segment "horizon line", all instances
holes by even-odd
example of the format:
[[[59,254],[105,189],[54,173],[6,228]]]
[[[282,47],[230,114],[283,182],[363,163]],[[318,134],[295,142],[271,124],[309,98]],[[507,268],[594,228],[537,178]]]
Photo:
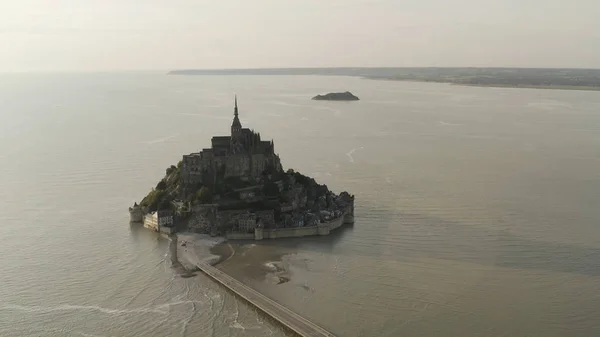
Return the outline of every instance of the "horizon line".
[[[193,70],[213,71],[224,70],[273,70],[296,69],[564,69],[587,70],[600,70],[600,67],[541,67],[519,66],[321,66],[317,67],[301,66],[293,66],[289,67],[259,67],[237,68],[179,68],[168,70],[170,71]]]
[[[540,67],[518,66],[321,66],[317,67],[301,66],[291,66],[289,67],[268,67],[226,68],[167,68],[145,69],[91,69],[87,70],[83,69],[65,70],[0,70],[0,74],[23,74],[44,73],[48,74],[53,73],[103,73],[130,72],[134,73],[147,72],[167,72],[167,73],[179,71],[237,71],[260,70],[301,70],[324,69],[529,69],[552,70],[600,70],[600,67]]]

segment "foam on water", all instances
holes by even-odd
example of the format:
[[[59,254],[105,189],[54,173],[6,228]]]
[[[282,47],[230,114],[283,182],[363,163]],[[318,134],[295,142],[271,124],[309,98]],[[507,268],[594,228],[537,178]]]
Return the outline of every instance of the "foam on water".
[[[347,155],[349,159],[348,159],[350,163],[354,163],[354,159],[352,155],[353,154],[359,149],[363,149],[363,147],[359,147],[361,148],[354,148],[350,150],[350,151],[346,153],[346,157]]]
[[[439,121],[440,126],[441,125],[450,126],[462,126],[463,124],[454,123],[450,123],[442,121]]]
[[[111,315],[141,314],[150,314],[148,313],[164,315],[168,314],[168,310],[161,310],[160,307],[169,307],[180,303],[170,303],[153,308],[144,308],[122,309],[114,309],[97,306],[71,305],[67,304],[50,307],[42,306],[25,306],[9,304],[0,306],[0,310],[9,310],[26,312],[30,313],[62,311],[95,311]]]
[[[150,145],[154,144],[161,143],[168,141],[175,138],[179,136],[179,134],[173,134],[175,135],[168,136],[146,141],[141,141],[142,144]]]

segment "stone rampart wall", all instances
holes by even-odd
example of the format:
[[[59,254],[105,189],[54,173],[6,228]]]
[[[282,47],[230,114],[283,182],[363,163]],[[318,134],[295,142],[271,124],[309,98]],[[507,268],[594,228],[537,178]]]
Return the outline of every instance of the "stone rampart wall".
[[[263,239],[272,239],[281,238],[298,237],[318,235],[318,226],[310,226],[308,227],[281,228],[277,229],[263,229]]]
[[[297,237],[324,235],[328,235],[331,231],[341,227],[344,223],[353,223],[353,218],[350,214],[346,214],[331,221],[312,226],[287,228],[278,228],[274,229],[256,228],[254,234],[240,233],[235,232],[226,234],[227,239],[253,239],[258,240]]]

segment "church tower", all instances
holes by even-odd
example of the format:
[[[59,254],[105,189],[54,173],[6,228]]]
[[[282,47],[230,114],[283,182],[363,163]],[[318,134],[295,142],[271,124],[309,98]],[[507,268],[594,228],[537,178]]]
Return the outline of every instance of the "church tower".
[[[231,134],[232,138],[238,138],[241,136],[241,132],[242,126],[238,116],[238,115],[237,94],[235,97],[234,114],[234,118],[231,127]]]
[[[230,150],[234,154],[239,153],[244,151],[244,145],[242,131],[242,126],[240,121],[238,115],[237,94],[235,97],[234,114],[234,118],[231,127]]]

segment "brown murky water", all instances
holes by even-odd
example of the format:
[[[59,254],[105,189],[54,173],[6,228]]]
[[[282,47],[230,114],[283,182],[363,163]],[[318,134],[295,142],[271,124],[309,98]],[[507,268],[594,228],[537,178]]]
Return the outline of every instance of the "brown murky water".
[[[592,336],[600,331],[600,162],[600,95],[596,92],[484,88],[318,76],[296,77],[183,77],[154,74],[76,74],[70,75],[0,75],[1,198],[4,202],[0,240],[3,271],[0,276],[0,336],[282,336],[285,332],[203,276],[182,279],[167,257],[168,243],[154,234],[127,224],[127,206],[142,197],[180,156],[206,146],[211,135],[229,131],[233,93],[238,93],[242,123],[273,139],[284,164],[316,178],[336,191],[347,189],[356,195],[356,224],[323,238],[235,244],[236,254],[221,267],[270,296],[342,336]],[[352,90],[362,101],[349,103],[310,101],[313,94],[341,90]]]

